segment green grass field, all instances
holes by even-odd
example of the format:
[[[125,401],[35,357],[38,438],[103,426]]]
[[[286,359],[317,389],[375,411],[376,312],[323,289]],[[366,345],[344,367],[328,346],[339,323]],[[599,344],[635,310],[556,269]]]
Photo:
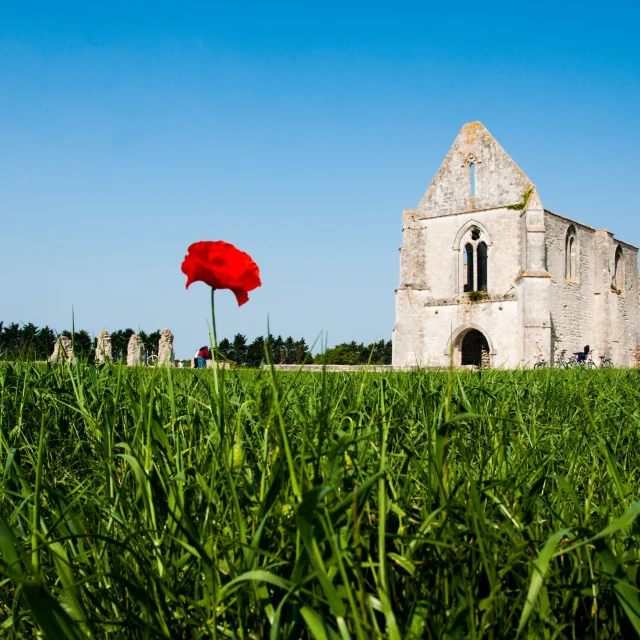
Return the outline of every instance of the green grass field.
[[[639,563],[640,541],[640,375],[636,370],[322,374],[257,371],[204,371],[6,364],[0,366],[0,636],[10,638],[378,638],[597,638],[635,637],[640,631]]]

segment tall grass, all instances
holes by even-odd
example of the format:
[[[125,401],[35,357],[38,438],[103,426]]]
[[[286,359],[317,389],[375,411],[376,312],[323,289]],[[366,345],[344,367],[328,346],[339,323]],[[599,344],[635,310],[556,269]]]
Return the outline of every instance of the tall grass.
[[[640,434],[639,374],[635,371],[587,371],[316,374],[267,371],[204,371],[20,364],[0,367],[0,627],[2,637],[97,638],[514,638],[632,637],[640,632],[640,602],[638,589]]]

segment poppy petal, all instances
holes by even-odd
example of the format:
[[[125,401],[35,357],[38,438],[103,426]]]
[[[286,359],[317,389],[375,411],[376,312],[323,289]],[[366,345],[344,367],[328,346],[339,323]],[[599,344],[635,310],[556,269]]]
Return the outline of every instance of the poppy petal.
[[[237,300],[238,306],[241,306],[246,303],[249,299],[248,294],[245,290],[237,289],[231,289],[234,294]]]
[[[223,241],[200,241],[190,246],[181,266],[182,271],[187,277],[187,289],[193,282],[201,281],[216,289],[229,289],[235,294],[239,307],[248,301],[248,292],[262,285],[258,266],[249,255],[239,250],[231,244]]]

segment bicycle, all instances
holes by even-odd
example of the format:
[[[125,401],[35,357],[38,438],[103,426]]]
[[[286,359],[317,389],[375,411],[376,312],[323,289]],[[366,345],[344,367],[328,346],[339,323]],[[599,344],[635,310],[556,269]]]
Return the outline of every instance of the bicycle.
[[[146,351],[143,357],[143,364],[146,366],[156,366],[157,361],[158,357],[154,352],[148,353]]]
[[[614,366],[612,359],[608,357],[604,356],[599,356],[601,362],[600,363],[600,368],[613,368]]]
[[[534,369],[538,369],[547,368],[549,367],[549,363],[545,360],[543,354],[540,354],[536,356],[537,360],[533,366]]]
[[[573,356],[568,360],[568,368],[578,367],[591,368],[596,368],[596,365],[592,358],[591,351],[589,345],[585,345],[583,352],[573,352]]]
[[[565,356],[566,352],[566,350],[562,350],[560,356],[557,361],[556,361],[554,366],[560,368],[570,368],[572,365],[571,359],[567,359]]]
[[[583,359],[579,359],[578,354],[574,354],[573,358],[570,358],[567,364],[567,368],[573,368],[580,367],[588,369],[593,369],[598,368],[596,364],[593,360],[591,355],[586,355]]]
[[[542,354],[536,356],[537,361],[534,365],[534,369],[549,368],[570,368],[576,364],[575,358],[571,358],[567,359],[565,356],[567,350],[563,350],[561,353],[559,358],[554,362],[547,362]]]

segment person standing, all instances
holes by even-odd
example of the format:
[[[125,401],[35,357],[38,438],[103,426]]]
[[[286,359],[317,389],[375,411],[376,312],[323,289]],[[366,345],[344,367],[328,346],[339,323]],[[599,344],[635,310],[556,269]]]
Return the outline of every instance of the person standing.
[[[197,368],[206,368],[206,361],[212,359],[210,352],[207,346],[202,346],[197,352],[194,357],[194,363]]]

